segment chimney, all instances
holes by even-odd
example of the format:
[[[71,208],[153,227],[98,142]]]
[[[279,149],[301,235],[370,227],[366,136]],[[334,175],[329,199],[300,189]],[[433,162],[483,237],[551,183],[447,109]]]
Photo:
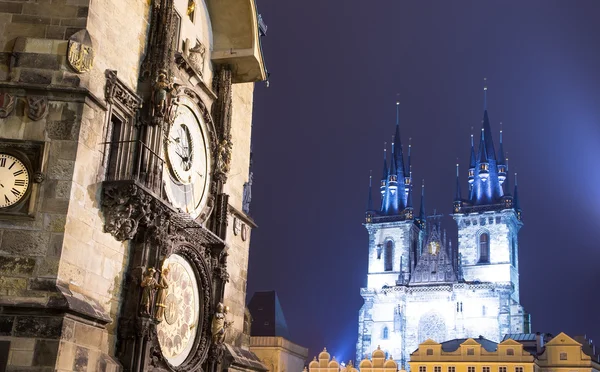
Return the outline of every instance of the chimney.
[[[538,355],[541,354],[543,346],[544,346],[544,339],[540,334],[540,332],[536,332],[536,352]]]

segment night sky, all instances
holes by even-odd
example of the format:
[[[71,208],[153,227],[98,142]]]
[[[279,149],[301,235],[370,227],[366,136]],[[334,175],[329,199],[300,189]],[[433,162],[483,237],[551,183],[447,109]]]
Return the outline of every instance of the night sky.
[[[470,128],[479,133],[483,111],[483,77],[488,81],[488,109],[497,149],[501,121],[511,172],[519,172],[519,192],[525,225],[520,231],[519,253],[521,302],[532,317],[532,331],[587,335],[600,341],[599,307],[600,257],[600,1],[410,1],[257,0],[258,8],[269,28],[263,40],[264,57],[271,75],[269,88],[257,83],[254,105],[253,134],[254,181],[251,214],[259,226],[252,235],[247,299],[257,290],[277,290],[294,343],[309,347],[309,360],[325,346],[340,360],[355,359],[359,309],[363,302],[358,289],[366,284],[368,237],[363,224],[367,197],[369,172],[372,168],[374,180],[381,178],[383,144],[391,140],[395,123],[395,101],[400,100],[402,141],[406,152],[409,137],[413,146],[413,177],[417,186],[425,178],[427,212],[445,213],[444,226],[456,247],[456,226],[450,217],[455,185],[455,165],[457,157],[461,165],[463,197],[467,185]]]

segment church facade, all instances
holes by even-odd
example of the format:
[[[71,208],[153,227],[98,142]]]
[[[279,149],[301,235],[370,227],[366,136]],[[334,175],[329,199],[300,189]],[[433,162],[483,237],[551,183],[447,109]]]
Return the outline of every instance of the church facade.
[[[507,159],[505,159],[501,133],[498,153],[495,149],[487,109],[483,113],[481,135],[477,150],[471,135],[470,162],[468,172],[468,191],[463,197],[458,166],[452,217],[458,226],[458,247],[452,246],[441,226],[441,216],[426,216],[424,204],[424,185],[421,186],[421,203],[418,216],[413,207],[413,186],[410,147],[404,163],[398,116],[390,160],[384,155],[383,174],[379,185],[381,204],[379,208],[374,208],[371,183],[369,189],[369,200],[364,224],[369,235],[369,253],[367,286],[360,291],[365,303],[359,311],[359,329],[356,361],[379,347],[396,361],[403,368],[409,368],[408,361],[411,353],[423,342],[429,339],[439,342],[457,338],[482,337],[499,342],[506,333],[529,333],[529,316],[519,303],[518,232],[522,225],[517,185],[510,189]]]

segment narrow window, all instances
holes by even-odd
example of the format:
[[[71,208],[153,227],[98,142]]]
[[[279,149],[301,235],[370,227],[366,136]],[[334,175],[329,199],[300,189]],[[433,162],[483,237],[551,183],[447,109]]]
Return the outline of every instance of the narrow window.
[[[510,356],[514,355],[514,349],[510,348],[506,350],[506,355],[512,355]]]
[[[107,180],[119,180],[120,178],[119,172],[122,168],[122,164],[123,160],[121,156],[123,150],[120,142],[124,135],[123,130],[124,130],[123,121],[114,115],[111,118],[111,128],[112,132],[110,137],[109,152],[107,168]]]
[[[513,237],[511,240],[511,263],[513,267],[514,267],[518,266],[516,264],[517,259],[516,254],[516,239]]]
[[[488,263],[489,261],[489,234],[487,233],[482,233],[479,237],[479,263]]]
[[[182,40],[181,42],[181,17],[177,11],[175,11],[174,14],[174,27],[175,33],[173,41],[175,47],[177,51],[179,48],[177,47],[181,46],[181,48],[179,51],[183,52],[184,50],[184,44]]]
[[[389,239],[386,243],[384,257],[384,270],[387,271],[392,271],[393,259],[393,242]]]
[[[486,316],[486,307],[484,304],[482,307],[482,316]]]
[[[467,355],[474,355],[474,348],[468,348],[467,351]]]
[[[429,355],[433,355],[433,349],[427,349],[427,350],[426,354]]]
[[[389,336],[389,332],[388,327],[384,327],[382,333],[382,339],[387,340]]]
[[[561,353],[560,354],[560,360],[567,360],[567,353],[563,352]]]

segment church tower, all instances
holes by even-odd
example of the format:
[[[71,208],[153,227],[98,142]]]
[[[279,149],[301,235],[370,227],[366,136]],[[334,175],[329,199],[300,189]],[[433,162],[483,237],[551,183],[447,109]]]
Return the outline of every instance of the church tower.
[[[360,308],[357,347],[357,361],[378,347],[404,369],[408,369],[408,358],[420,343],[429,338],[440,343],[453,338],[482,337],[499,342],[505,334],[529,332],[529,317],[519,302],[518,247],[517,235],[522,223],[517,188],[510,192],[508,172],[508,161],[505,157],[501,132],[498,154],[495,150],[488,113],[485,106],[477,152],[472,136],[466,198],[462,196],[459,168],[456,164],[456,190],[453,206],[453,216],[458,226],[458,247],[448,240],[441,223],[442,215],[427,216],[424,206],[424,184],[421,189],[421,204],[418,216],[414,215],[412,199],[413,188],[409,146],[407,166],[403,163],[398,114],[390,158],[384,150],[384,166],[380,185],[381,205],[375,209],[372,196],[372,182],[370,183],[365,225],[369,235],[367,287],[360,289],[365,304]]]
[[[460,180],[457,172],[457,191],[455,200],[453,217],[458,226],[458,249],[464,280],[470,282],[489,282],[510,284],[514,290],[511,294],[512,301],[519,302],[518,243],[518,232],[522,226],[521,211],[518,203],[517,186],[515,180],[514,198],[509,191],[508,162],[504,152],[502,130],[500,130],[499,152],[496,154],[486,105],[485,104],[478,150],[475,152],[473,140],[471,141],[469,174],[469,188],[468,199],[462,200],[460,190]],[[486,101],[487,87],[484,87],[484,100]]]

